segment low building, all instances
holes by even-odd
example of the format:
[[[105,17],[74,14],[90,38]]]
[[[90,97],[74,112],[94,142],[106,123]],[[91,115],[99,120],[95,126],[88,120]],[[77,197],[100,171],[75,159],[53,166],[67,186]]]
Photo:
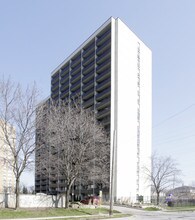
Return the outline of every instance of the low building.
[[[3,131],[2,126],[4,126],[4,123],[1,119],[0,121],[1,125],[0,128],[0,193],[9,192],[14,192],[15,188],[15,177],[13,172],[13,168],[11,165],[13,162],[13,155],[9,146],[5,138],[5,134]],[[14,129],[10,124],[7,129],[9,134],[9,139],[10,141],[14,141],[15,139],[15,131]]]

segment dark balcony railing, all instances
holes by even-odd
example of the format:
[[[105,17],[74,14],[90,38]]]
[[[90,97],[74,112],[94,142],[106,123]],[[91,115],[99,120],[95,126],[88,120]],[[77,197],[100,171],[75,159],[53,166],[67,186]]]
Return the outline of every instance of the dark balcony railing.
[[[50,182],[49,185],[51,188],[56,188],[57,187],[57,183],[53,182]]]
[[[61,78],[61,84],[64,84],[67,80],[68,82],[69,76],[69,74],[67,74],[62,77]]]
[[[87,108],[93,105],[94,103],[94,97],[92,97],[92,98],[88,100],[83,102],[83,107],[86,108]]]
[[[51,98],[56,101],[59,99],[59,93],[58,95],[54,95],[56,96],[51,95]]]
[[[41,181],[41,186],[43,186],[48,185],[48,181]]]
[[[41,191],[46,191],[47,187],[48,186],[41,186],[40,189],[41,187]]]
[[[94,77],[94,68],[93,70],[84,76],[82,80],[84,84],[85,83],[86,83]]]
[[[108,30],[99,37],[98,36],[97,44],[98,46],[104,42],[106,40],[111,37],[111,30],[110,29]]]
[[[112,89],[108,88],[106,89],[101,92],[97,94],[96,99],[98,101],[105,98],[106,97],[110,95],[111,91],[111,90]]]
[[[57,85],[58,88],[59,84],[59,80],[54,84],[52,84],[52,91],[55,90],[54,87],[55,89]]]
[[[76,89],[81,87],[81,80],[80,80],[75,83],[71,85],[71,91],[75,91]]]
[[[62,72],[68,70],[69,70],[69,62],[65,64],[61,69]]]
[[[111,78],[110,77],[100,83],[98,85],[97,83],[96,90],[99,91],[100,91],[110,86],[111,84]]]
[[[69,72],[69,64],[65,66],[66,67],[61,68],[61,77],[62,77]]]
[[[97,53],[97,55],[99,55],[103,54],[104,51],[108,49],[111,45],[111,40],[109,39],[106,41],[102,44],[100,44],[102,45],[98,47],[96,51]]]
[[[66,183],[64,182],[60,182],[58,183],[59,187],[65,187],[66,185]]]
[[[77,57],[72,59],[71,66],[71,67],[75,67],[81,60],[81,56],[79,52],[79,56],[78,54]]]
[[[104,117],[109,115],[110,113],[110,107],[107,108],[103,110],[99,111],[98,111],[97,115],[97,119],[99,119],[104,118]]]
[[[91,89],[87,91],[87,92],[83,94],[83,99],[86,100],[89,98],[94,95],[94,88],[91,88]]]
[[[101,122],[104,127],[105,126],[106,126],[110,124],[110,118],[108,118],[106,119],[104,121],[104,118]]]
[[[73,83],[80,79],[81,77],[81,73],[79,71],[78,73],[71,77],[71,83]]]
[[[91,61],[95,59],[95,54],[93,51],[90,55],[89,53],[89,56],[84,59],[82,63],[85,68]]]
[[[96,69],[97,73],[101,73],[100,72],[105,70],[106,69],[111,65],[111,61],[110,56],[108,59],[104,61],[101,65],[98,65]]]
[[[96,78],[96,81],[99,82],[100,82],[108,78],[109,76],[110,78],[110,72],[111,74],[110,66],[109,68],[105,70],[99,74],[98,75]]]
[[[84,76],[85,75],[89,72],[89,71],[93,69],[94,67],[95,62],[94,61],[92,62],[85,67],[82,72]]]
[[[40,186],[40,180],[38,183],[36,180],[35,185],[36,186]]]
[[[90,81],[83,85],[83,91],[85,92],[90,89],[90,88],[94,86],[94,76]]]
[[[57,89],[54,93],[53,91],[51,95],[52,99],[54,99],[59,96],[59,91]]]
[[[97,110],[103,109],[104,108],[110,105],[110,101],[111,101],[110,97],[105,99],[104,99],[97,103],[96,106]]]
[[[59,75],[58,77],[52,78],[51,83],[53,85],[57,83],[58,81],[59,83]]]
[[[67,81],[66,83],[61,86],[61,92],[62,92],[68,88],[69,86],[69,82]]]
[[[78,73],[81,69],[81,63],[79,63],[75,68],[71,70],[71,74],[72,76]]]
[[[60,97],[63,98],[67,96],[68,96],[69,92],[69,88],[65,90],[66,91],[61,92]]]
[[[59,84],[54,87],[53,85],[51,89],[52,93],[56,93],[56,91],[59,91]]]
[[[59,78],[59,72],[58,72],[52,75],[52,81],[54,81],[54,83],[56,79],[57,81]]]
[[[111,57],[111,51],[109,47],[103,54],[96,59],[96,63],[99,64],[100,64],[107,59]]]
[[[75,91],[71,93],[70,98],[79,97],[80,95],[80,88]]]
[[[69,68],[67,71],[61,72],[61,77],[62,79],[65,75],[69,75]]]
[[[83,53],[83,57],[86,57],[89,53],[90,50],[90,53],[92,49],[95,49],[95,41],[89,45],[86,49],[84,49]]]

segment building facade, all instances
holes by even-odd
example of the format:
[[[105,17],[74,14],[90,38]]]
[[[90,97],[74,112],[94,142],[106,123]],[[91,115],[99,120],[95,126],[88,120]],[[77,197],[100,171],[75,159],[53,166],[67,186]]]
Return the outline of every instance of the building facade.
[[[2,126],[0,126],[0,193],[10,192],[14,192],[15,188],[15,177],[14,175],[12,166],[10,164],[13,160],[13,156],[11,152],[11,150],[5,140],[5,136],[3,131],[2,130]],[[12,126],[8,126],[9,133],[9,137],[10,141],[14,141],[15,139],[15,131]],[[1,125],[4,123],[1,119],[0,121]]]
[[[152,57],[150,49],[118,18],[110,18],[61,64],[52,72],[51,79],[51,99],[56,100],[63,100],[70,99],[76,95],[79,95],[83,108],[89,108],[93,110],[94,114],[98,121],[103,124],[110,136],[110,153],[114,153],[114,157],[110,156],[112,165],[112,158],[114,161],[114,194],[115,200],[133,202],[137,201],[138,196],[143,196],[145,201],[150,201],[150,185],[142,171],[142,167],[146,166],[150,168],[151,144],[151,128],[152,120],[151,115],[152,109]],[[35,186],[36,192],[47,192],[52,189],[53,184],[49,184],[49,180],[45,180],[40,176],[35,174]],[[60,187],[55,183],[53,190]],[[37,152],[37,159],[39,155]]]

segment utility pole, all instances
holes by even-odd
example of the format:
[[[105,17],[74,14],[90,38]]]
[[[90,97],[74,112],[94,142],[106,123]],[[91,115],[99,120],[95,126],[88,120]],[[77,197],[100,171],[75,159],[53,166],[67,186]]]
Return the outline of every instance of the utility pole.
[[[115,148],[116,144],[116,130],[114,130],[113,133],[113,140],[112,155],[111,171],[111,176],[110,180],[111,178],[110,189],[110,204],[109,215],[112,216],[113,214],[113,199],[114,183],[115,167],[115,150],[116,146]]]

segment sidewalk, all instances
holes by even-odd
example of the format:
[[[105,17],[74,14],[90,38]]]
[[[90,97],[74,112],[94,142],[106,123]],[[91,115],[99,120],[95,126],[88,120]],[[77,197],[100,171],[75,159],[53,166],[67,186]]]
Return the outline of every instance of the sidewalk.
[[[108,217],[110,216],[106,214],[102,214],[100,215],[93,215],[89,216],[91,215],[74,216],[59,216],[45,217],[29,218],[23,218],[7,219],[0,219],[3,220],[45,220],[60,219],[68,219],[73,218],[71,219],[83,218],[87,218],[87,219],[91,218],[93,220],[93,217],[97,217],[98,220],[98,217],[101,217],[101,220],[106,220],[110,219],[119,220],[127,220],[131,218],[131,215],[130,217],[126,217],[114,218]],[[102,219],[102,217],[105,217],[105,219]]]

